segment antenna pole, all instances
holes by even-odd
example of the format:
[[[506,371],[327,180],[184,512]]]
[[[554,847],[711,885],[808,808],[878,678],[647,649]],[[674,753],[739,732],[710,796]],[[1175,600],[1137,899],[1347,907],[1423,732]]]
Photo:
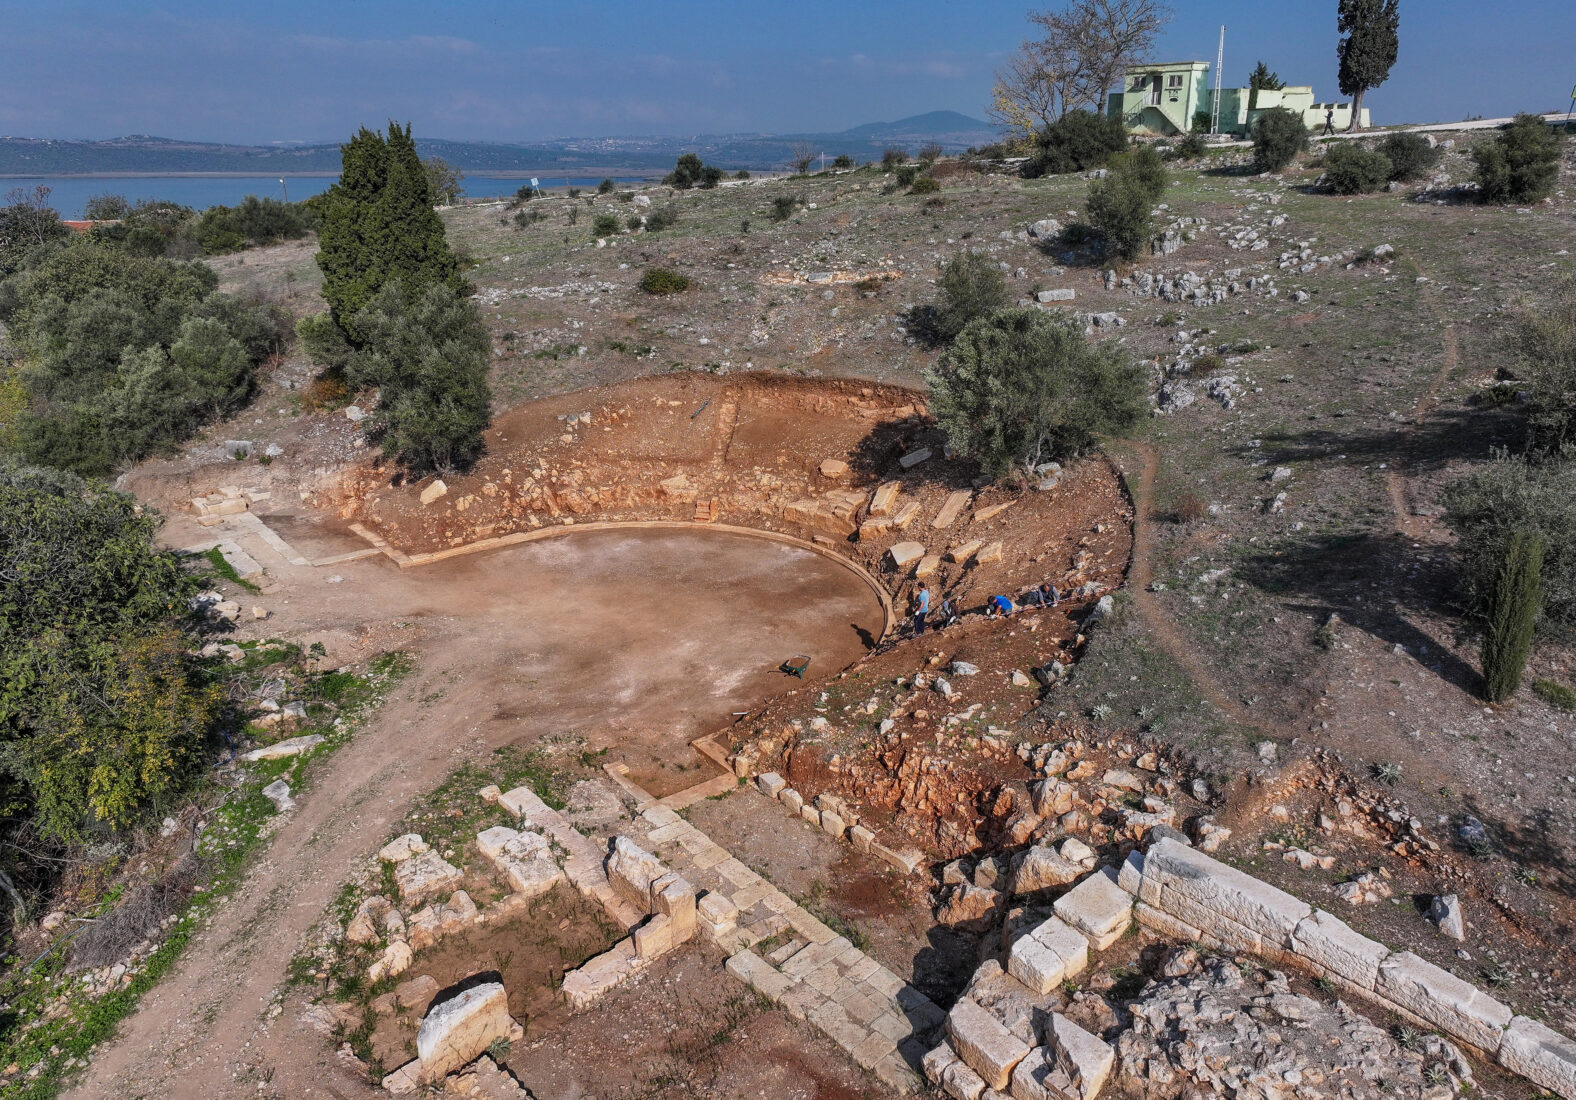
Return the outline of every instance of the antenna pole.
[[[1212,97],[1211,134],[1219,134],[1220,99],[1222,84],[1224,45],[1226,26],[1221,25],[1214,86]]]

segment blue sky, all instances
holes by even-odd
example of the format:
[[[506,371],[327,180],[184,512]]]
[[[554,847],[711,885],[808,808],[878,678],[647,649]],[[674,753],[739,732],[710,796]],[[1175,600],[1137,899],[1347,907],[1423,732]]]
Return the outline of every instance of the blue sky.
[[[96,138],[138,133],[216,141],[340,140],[362,124],[409,119],[422,136],[511,141],[558,136],[824,131],[945,108],[984,117],[994,71],[1029,31],[1024,0],[688,0],[546,0],[275,0],[257,3],[120,0],[0,0],[0,135]],[[1566,0],[1402,0],[1402,55],[1388,82],[1367,99],[1375,121],[1441,121],[1565,107],[1576,78],[1576,5]],[[1228,25],[1226,83],[1237,86],[1260,57],[1290,83],[1312,83],[1320,98],[1335,98],[1335,0],[1173,0],[1176,17],[1157,50],[1161,60],[1214,59],[1220,23]]]

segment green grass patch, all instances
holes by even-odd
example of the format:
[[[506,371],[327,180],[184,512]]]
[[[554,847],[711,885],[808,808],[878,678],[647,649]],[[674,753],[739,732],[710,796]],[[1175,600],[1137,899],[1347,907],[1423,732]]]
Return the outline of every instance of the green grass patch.
[[[242,578],[230,563],[223,555],[219,547],[215,546],[207,551],[203,555],[210,564],[215,574],[224,579],[252,593],[256,594],[261,592],[261,588],[253,583]]]

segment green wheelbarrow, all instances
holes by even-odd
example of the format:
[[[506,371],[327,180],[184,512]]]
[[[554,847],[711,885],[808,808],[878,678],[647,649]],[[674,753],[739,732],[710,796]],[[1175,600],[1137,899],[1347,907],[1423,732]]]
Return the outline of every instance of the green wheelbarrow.
[[[809,655],[798,654],[790,657],[779,666],[781,672],[802,679],[812,659]]]

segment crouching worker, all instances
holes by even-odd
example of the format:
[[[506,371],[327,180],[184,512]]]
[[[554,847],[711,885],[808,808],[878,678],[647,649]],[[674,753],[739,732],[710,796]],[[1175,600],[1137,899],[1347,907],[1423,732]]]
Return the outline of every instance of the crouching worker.
[[[1003,595],[994,595],[987,601],[986,612],[988,618],[994,618],[998,616],[1007,617],[1017,610],[1017,606],[1010,597]]]
[[[1059,604],[1060,596],[1059,590],[1053,585],[1048,583],[1043,583],[1028,592],[1024,597],[1023,606],[1033,606],[1043,608],[1054,608]]]

